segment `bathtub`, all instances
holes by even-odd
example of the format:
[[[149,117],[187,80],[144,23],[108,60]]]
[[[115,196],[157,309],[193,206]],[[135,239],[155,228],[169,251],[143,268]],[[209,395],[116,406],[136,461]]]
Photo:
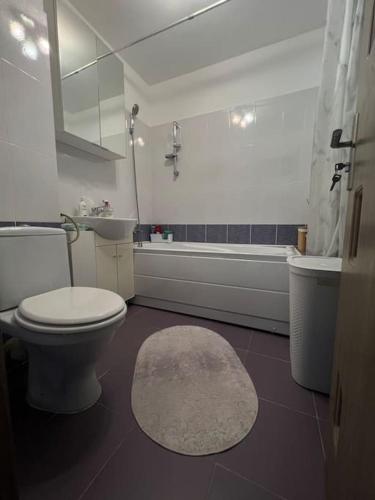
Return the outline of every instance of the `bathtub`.
[[[245,245],[178,242],[171,243],[144,243],[142,247],[134,247],[135,281],[136,296],[132,301],[137,304],[218,320],[287,335],[289,334],[289,284],[287,256],[299,254],[294,247],[288,246]]]

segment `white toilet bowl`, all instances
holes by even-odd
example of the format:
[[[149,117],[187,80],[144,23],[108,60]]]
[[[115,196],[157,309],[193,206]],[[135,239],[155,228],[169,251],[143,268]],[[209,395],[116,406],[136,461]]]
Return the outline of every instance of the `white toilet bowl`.
[[[71,287],[67,239],[65,231],[59,228],[19,226],[0,228],[0,332],[23,340],[28,351],[29,363],[28,390],[27,398],[30,405],[36,408],[56,413],[77,413],[93,405],[100,398],[101,388],[95,372],[95,365],[101,351],[124,321],[127,309],[124,300],[116,293],[104,289]]]
[[[24,299],[17,308],[0,313],[0,327],[4,332],[21,339],[27,348],[29,360],[28,387],[27,402],[35,408],[56,413],[77,413],[93,405],[100,397],[101,387],[96,375],[95,364],[103,349],[109,342],[117,329],[121,326],[125,319],[127,309],[124,300],[118,295],[109,291],[95,288],[66,287]]]

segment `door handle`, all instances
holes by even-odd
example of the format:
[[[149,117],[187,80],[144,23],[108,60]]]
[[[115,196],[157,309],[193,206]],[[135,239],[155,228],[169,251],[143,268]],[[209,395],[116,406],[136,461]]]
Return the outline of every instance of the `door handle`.
[[[345,141],[341,142],[341,138],[343,131],[342,129],[337,129],[333,131],[331,141],[330,147],[334,149],[345,148],[351,148],[355,147],[353,141]]]

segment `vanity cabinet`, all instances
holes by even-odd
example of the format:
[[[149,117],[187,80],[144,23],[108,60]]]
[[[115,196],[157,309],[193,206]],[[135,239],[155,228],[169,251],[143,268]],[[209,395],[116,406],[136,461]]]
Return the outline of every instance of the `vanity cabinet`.
[[[71,251],[73,282],[74,286],[85,286],[96,287],[110,290],[116,292],[126,300],[135,296],[134,281],[134,273],[133,242],[128,240],[107,240],[100,237],[92,231],[82,231],[79,240],[71,245]]]

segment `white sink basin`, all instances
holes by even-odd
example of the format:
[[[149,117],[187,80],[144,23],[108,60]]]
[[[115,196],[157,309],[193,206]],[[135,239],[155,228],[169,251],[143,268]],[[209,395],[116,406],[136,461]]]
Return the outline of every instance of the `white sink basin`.
[[[132,239],[132,235],[137,223],[137,219],[123,218],[112,218],[89,216],[76,216],[72,219],[78,223],[85,224],[91,228],[100,236],[104,238],[113,240]]]

